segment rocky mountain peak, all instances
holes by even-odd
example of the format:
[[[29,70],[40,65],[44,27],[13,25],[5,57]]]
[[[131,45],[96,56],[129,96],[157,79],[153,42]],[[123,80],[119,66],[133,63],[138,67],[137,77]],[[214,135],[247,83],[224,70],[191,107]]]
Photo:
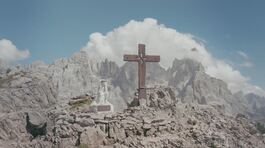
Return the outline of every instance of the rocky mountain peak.
[[[115,77],[119,70],[119,66],[114,62],[112,61],[108,61],[110,60],[106,59],[100,63],[100,67],[99,74],[103,79],[106,79]]]
[[[185,59],[181,60],[175,59],[173,62],[172,68],[171,66],[168,70],[167,70],[169,74],[169,85],[174,87],[179,91],[183,90],[185,87],[189,82],[195,75],[197,71],[199,71],[204,72],[204,68],[203,68],[202,64],[199,63],[193,60],[189,59]]]
[[[202,64],[194,60],[187,58],[179,60],[180,59],[175,58],[173,62],[172,67],[171,69],[174,70],[182,69],[182,71],[186,72],[190,72],[194,73],[196,71],[200,71],[205,72],[204,68]]]

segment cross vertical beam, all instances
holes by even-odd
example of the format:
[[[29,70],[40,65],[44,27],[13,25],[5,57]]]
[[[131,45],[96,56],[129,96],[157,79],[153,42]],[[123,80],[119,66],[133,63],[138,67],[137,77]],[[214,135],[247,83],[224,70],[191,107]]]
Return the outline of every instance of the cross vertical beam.
[[[146,99],[146,89],[145,85],[146,69],[146,62],[159,62],[160,60],[160,56],[150,55],[146,55],[145,52],[145,45],[143,44],[138,44],[138,55],[124,55],[124,61],[134,62],[138,62],[138,101],[141,102],[140,100],[145,99]]]
[[[140,59],[138,62],[138,80],[139,78],[138,83],[138,97],[139,101],[141,99],[146,99],[146,90],[145,85],[146,69],[146,64],[144,59],[145,55],[145,45],[143,44],[138,44],[138,55]]]

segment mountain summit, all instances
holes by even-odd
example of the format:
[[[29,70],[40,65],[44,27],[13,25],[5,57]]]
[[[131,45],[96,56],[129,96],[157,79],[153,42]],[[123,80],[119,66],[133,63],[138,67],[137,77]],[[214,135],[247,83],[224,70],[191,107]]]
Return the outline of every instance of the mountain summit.
[[[0,147],[45,147],[58,146],[64,143],[63,147],[68,146],[72,147],[83,144],[96,146],[103,145],[114,145],[126,147],[140,147],[144,145],[151,147],[165,144],[172,147],[187,147],[197,145],[202,147],[214,145],[224,147],[228,145],[237,147],[239,142],[242,146],[255,147],[263,145],[261,133],[261,123],[258,127],[251,121],[264,121],[265,98],[257,95],[240,92],[233,94],[228,88],[224,81],[214,78],[206,74],[203,65],[191,59],[175,59],[170,67],[166,69],[157,64],[148,63],[146,76],[148,93],[148,106],[128,108],[135,96],[137,85],[137,63],[129,63],[119,66],[114,62],[107,59],[102,61],[90,56],[85,52],[81,51],[68,58],[57,59],[53,64],[46,64],[40,61],[34,63],[26,67],[9,67],[1,68],[0,83]],[[107,80],[110,84],[109,88],[110,100],[117,112],[106,116],[91,114],[84,112],[85,107],[69,106],[69,101],[73,98],[86,94],[92,97],[97,97],[97,89],[101,79]],[[44,134],[32,136],[31,132],[36,130]],[[242,140],[233,139],[234,135],[241,136]],[[125,138],[124,141],[119,141],[120,138]],[[248,140],[244,136],[253,139]]]

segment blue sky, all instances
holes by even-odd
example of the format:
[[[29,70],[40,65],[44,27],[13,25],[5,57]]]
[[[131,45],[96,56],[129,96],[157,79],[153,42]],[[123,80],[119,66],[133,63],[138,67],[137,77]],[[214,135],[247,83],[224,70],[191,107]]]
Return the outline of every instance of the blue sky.
[[[132,19],[140,21],[147,17],[155,18],[161,23],[180,32],[184,32],[192,34],[206,41],[207,48],[214,56],[227,61],[237,69],[241,71],[243,75],[251,77],[251,82],[265,88],[265,71],[264,67],[265,59],[265,2],[260,0],[255,1],[239,0],[232,1],[192,0],[179,1],[167,0],[135,0],[131,1],[127,0],[98,0],[94,1],[76,0],[48,0],[44,1],[36,0],[0,0],[0,38],[4,38],[10,40],[20,49],[28,49],[32,55],[21,63],[29,63],[36,60],[42,60],[49,63],[60,57],[68,57],[86,44],[91,33],[96,32],[106,33],[117,27],[125,24]],[[253,67],[248,67],[240,66],[244,59],[238,55],[238,50],[246,53],[248,57],[248,61],[252,63]]]

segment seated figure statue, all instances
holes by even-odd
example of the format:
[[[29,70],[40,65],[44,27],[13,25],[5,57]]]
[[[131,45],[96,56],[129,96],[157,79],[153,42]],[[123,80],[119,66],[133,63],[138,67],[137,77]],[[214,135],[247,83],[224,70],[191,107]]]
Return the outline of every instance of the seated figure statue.
[[[101,89],[99,89],[98,96],[98,102],[99,100],[98,104],[100,105],[104,105],[105,104],[107,100],[105,94],[105,92]]]
[[[98,111],[102,109],[104,110],[108,110],[112,112],[114,111],[114,108],[112,104],[108,101],[109,95],[108,91],[107,82],[106,80],[101,80],[101,83],[98,90],[98,96],[96,100],[95,100],[91,103],[91,107],[96,107]]]

